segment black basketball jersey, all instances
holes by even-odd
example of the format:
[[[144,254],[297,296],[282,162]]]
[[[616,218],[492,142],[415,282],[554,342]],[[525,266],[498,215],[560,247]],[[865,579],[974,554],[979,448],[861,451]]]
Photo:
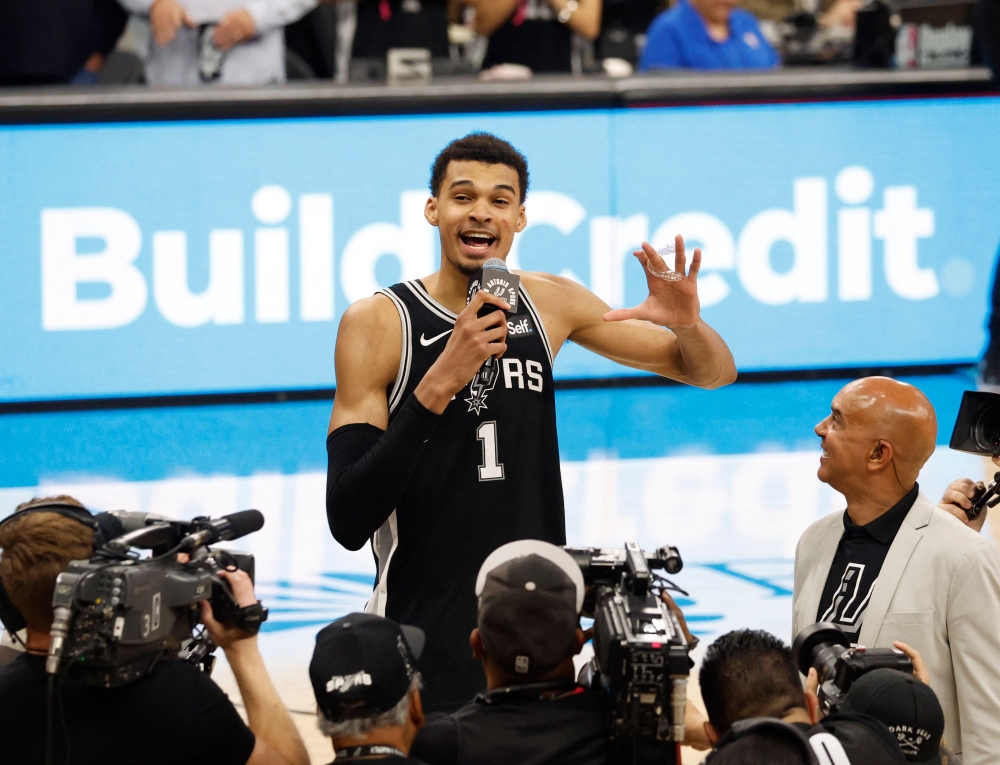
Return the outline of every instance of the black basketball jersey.
[[[419,663],[426,687],[422,694],[429,709],[465,704],[486,686],[480,663],[472,658],[468,635],[477,623],[476,577],[483,561],[493,550],[510,541],[532,538],[565,545],[565,520],[557,438],[551,348],[538,314],[522,284],[518,312],[508,319],[507,352],[497,363],[496,374],[484,385],[471,383],[451,400],[424,450],[401,501],[371,541],[378,566],[377,585],[366,610],[424,629],[428,640]],[[387,395],[390,421],[444,349],[458,316],[434,300],[418,279],[379,292],[394,302],[404,331],[398,376]]]

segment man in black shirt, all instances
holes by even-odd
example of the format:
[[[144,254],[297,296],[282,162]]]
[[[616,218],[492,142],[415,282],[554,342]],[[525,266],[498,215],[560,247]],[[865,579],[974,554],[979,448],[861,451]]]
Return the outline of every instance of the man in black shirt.
[[[407,756],[414,738],[424,722],[420,693],[421,679],[416,667],[425,642],[423,630],[375,615],[354,612],[330,624],[318,633],[309,671],[317,703],[320,730],[331,739],[337,763],[358,761],[383,760],[421,765],[421,761]]]
[[[826,748],[832,762],[841,763],[846,760],[852,765],[901,765],[905,759],[893,736],[882,722],[863,714],[836,714],[820,719],[819,703],[815,693],[803,691],[791,651],[782,641],[766,632],[755,630],[739,630],[722,635],[707,649],[699,674],[702,697],[708,714],[704,732],[717,748],[733,738],[724,736],[736,722],[753,718],[777,718],[796,727],[809,738],[821,736],[816,742]]]
[[[524,540],[504,545],[487,558],[480,571],[476,588],[479,599],[479,627],[469,636],[474,654],[482,661],[487,680],[487,691],[452,715],[432,714],[414,743],[413,753],[432,765],[562,765],[604,765],[608,763],[674,763],[675,744],[667,742],[638,746],[634,754],[630,746],[613,747],[610,741],[606,696],[575,683],[573,658],[585,644],[578,617],[585,593],[580,569],[563,549],[542,541]]]
[[[863,525],[855,524],[846,509],[843,516],[844,531],[828,575],[817,615],[816,621],[834,623],[845,632],[852,644],[856,644],[865,612],[884,561],[894,538],[918,496],[919,486],[915,482],[912,488],[884,514]]]
[[[290,716],[269,679],[254,637],[217,623],[207,602],[202,603],[202,619],[216,645],[224,649],[239,686],[249,723],[249,729],[221,689],[208,676],[188,662],[165,660],[142,678],[113,689],[58,682],[54,705],[53,762],[81,765],[175,765],[185,763],[212,765],[308,765],[308,754]],[[89,515],[76,500],[66,496],[28,502],[0,524],[0,575],[11,602],[27,622],[26,652],[0,669],[0,762],[34,765],[46,760],[46,657],[49,648],[52,617],[51,601],[56,578],[72,560],[91,556],[95,533],[87,521]],[[222,571],[240,607],[257,602],[247,573]],[[31,507],[53,502],[80,507],[80,519]]]

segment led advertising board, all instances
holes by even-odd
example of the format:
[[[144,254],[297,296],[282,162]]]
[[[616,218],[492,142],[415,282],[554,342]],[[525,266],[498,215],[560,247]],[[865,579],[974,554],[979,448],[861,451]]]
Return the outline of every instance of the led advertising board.
[[[635,304],[645,297],[645,275],[629,253],[643,238],[660,247],[679,233],[705,250],[700,289],[704,318],[725,336],[742,371],[972,361],[982,350],[992,270],[1000,236],[1000,144],[994,138],[1000,98],[954,98],[901,101],[462,115],[0,127],[0,401],[181,393],[327,388],[335,386],[333,355],[339,317],[352,302],[398,280],[432,273],[439,259],[438,233],[423,220],[430,163],[447,141],[473,130],[489,130],[513,142],[529,159],[528,229],[517,237],[508,263],[515,268],[549,271],[582,282],[614,307]],[[556,362],[557,378],[601,377],[633,373],[568,343]]]

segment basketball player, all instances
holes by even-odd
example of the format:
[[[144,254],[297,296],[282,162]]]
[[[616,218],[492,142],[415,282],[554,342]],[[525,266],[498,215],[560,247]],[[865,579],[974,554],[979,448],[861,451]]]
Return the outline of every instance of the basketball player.
[[[522,272],[517,312],[507,319],[500,309],[478,318],[484,304],[507,310],[507,302],[480,290],[466,307],[468,279],[488,258],[506,258],[515,235],[526,226],[527,163],[511,145],[491,135],[475,133],[450,143],[435,160],[424,217],[441,232],[441,268],[425,278],[399,284],[352,304],[342,317],[336,348],[337,391],[328,436],[327,514],[332,535],[348,549],[358,550],[370,539],[377,562],[377,585],[366,610],[424,629],[428,642],[421,658],[425,708],[450,709],[468,701],[486,685],[467,641],[478,616],[473,583],[486,555],[507,542],[528,537],[565,545],[564,511],[557,438],[552,366],[556,354],[568,339],[614,361],[704,388],[720,387],[736,379],[734,360],[723,339],[700,319],[696,283],[701,251],[695,250],[688,276],[669,282],[648,272],[669,270],[648,243],[636,254],[646,267],[650,296],[637,308],[614,311],[580,284],[551,274]],[[492,355],[500,366],[491,390],[469,385],[485,360]],[[676,271],[684,274],[685,258],[681,236],[676,238]]]

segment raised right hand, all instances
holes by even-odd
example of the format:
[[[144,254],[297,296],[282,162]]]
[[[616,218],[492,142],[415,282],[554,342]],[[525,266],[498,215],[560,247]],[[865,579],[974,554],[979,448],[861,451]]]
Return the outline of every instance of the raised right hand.
[[[487,358],[493,356],[499,359],[507,349],[506,342],[507,324],[505,312],[511,308],[508,303],[484,290],[480,290],[460,314],[441,354],[418,385],[414,392],[421,404],[431,411],[438,414],[442,413],[451,399],[471,381]],[[481,307],[486,304],[496,306],[496,310],[481,318],[477,315]]]
[[[175,39],[177,32],[182,24],[192,28],[197,26],[177,0],[156,0],[150,8],[150,24],[156,44],[161,47],[167,46]]]
[[[974,500],[978,493],[985,490],[985,485],[981,482],[975,482],[967,478],[963,478],[949,483],[937,507],[952,515],[977,533],[981,531],[985,522],[988,512],[988,508],[984,508],[980,515],[971,521],[965,511],[971,508]]]

